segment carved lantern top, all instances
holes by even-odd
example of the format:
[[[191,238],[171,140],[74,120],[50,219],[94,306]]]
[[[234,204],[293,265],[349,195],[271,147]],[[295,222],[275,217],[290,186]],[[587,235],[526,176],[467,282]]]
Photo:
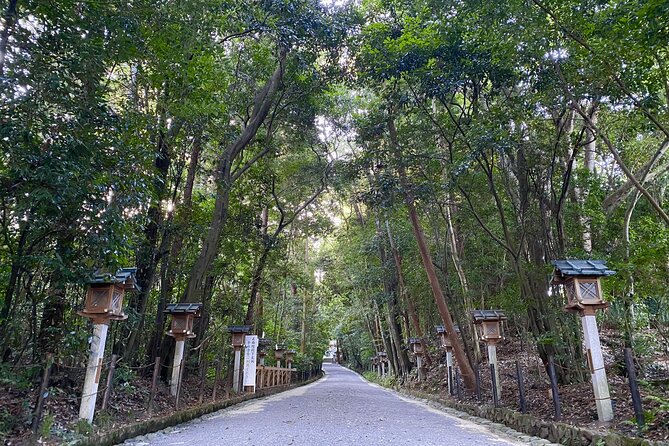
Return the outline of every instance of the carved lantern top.
[[[412,349],[413,353],[419,355],[423,353],[423,346],[420,338],[410,338],[409,337],[408,342]]]
[[[507,319],[507,318],[504,312],[500,310],[474,310],[472,313],[474,323],[480,326],[480,338],[487,343],[492,344],[496,343],[503,339],[501,331],[500,322]]]
[[[167,334],[178,340],[183,340],[186,338],[193,338],[196,336],[193,331],[193,326],[194,318],[198,318],[201,317],[202,303],[178,303],[167,305],[164,311],[164,313],[172,315],[172,321],[171,328]]]
[[[443,324],[435,326],[436,332],[440,337],[441,343],[441,347],[446,349],[450,351],[452,348],[452,344],[448,335],[448,333]],[[454,328],[456,333],[460,333],[460,328],[456,325]]]
[[[296,350],[290,349],[292,350],[287,350],[285,351],[286,361],[291,362],[292,362],[296,353],[297,353]]]
[[[110,320],[123,320],[128,317],[123,312],[123,300],[125,291],[134,291],[139,289],[135,279],[136,268],[124,268],[117,271],[115,275],[98,271],[93,274],[88,282],[88,288],[83,310],[79,311],[78,314],[93,320],[94,323],[106,323]]]
[[[240,348],[244,346],[244,341],[245,337],[251,330],[252,326],[248,325],[236,325],[234,326],[228,326],[227,331],[232,334],[232,346],[235,348]]]
[[[555,268],[551,283],[564,285],[568,301],[565,310],[578,313],[591,312],[600,308],[605,308],[609,305],[603,300],[603,294],[601,288],[600,278],[615,274],[615,271],[608,269],[605,262],[600,260],[557,260],[552,262]]]

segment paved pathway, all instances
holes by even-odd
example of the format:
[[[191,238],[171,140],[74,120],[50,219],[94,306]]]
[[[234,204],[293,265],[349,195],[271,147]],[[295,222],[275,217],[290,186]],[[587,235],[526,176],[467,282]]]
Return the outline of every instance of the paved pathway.
[[[251,445],[255,446],[312,445],[357,445],[361,446],[382,445],[463,445],[511,445],[530,444],[529,437],[515,439],[485,426],[450,415],[367,382],[358,375],[340,366],[325,364],[326,377],[312,384],[268,397],[249,401],[163,431],[129,440],[124,444],[139,445]],[[538,444],[533,438],[531,444]]]

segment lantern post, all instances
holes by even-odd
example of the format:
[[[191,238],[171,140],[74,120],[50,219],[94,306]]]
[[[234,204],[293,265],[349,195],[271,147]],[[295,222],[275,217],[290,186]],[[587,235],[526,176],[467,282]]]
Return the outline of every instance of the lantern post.
[[[294,360],[294,357],[296,353],[296,350],[294,350],[290,349],[292,350],[288,350],[285,352],[287,368],[290,369],[292,369],[292,365]]]
[[[230,326],[226,329],[232,336],[232,345],[234,353],[233,378],[233,391],[237,393],[241,391],[240,373],[241,363],[241,350],[244,346],[244,342],[246,334],[249,333],[252,327],[247,325],[240,325],[238,326]]]
[[[271,340],[263,338],[260,338],[258,342],[258,362],[260,366],[264,366],[265,364],[265,358],[267,355],[267,347],[272,344]]]
[[[175,348],[170,386],[170,391],[172,396],[176,397],[179,389],[182,373],[182,365],[184,353],[185,341],[187,339],[196,337],[193,331],[194,318],[201,318],[202,303],[178,303],[166,305],[164,313],[172,316],[171,328],[166,334],[175,339]]]
[[[386,366],[387,356],[386,352],[381,351],[377,352],[377,354],[378,359],[379,357],[380,369],[380,376],[383,377],[386,375]]]
[[[453,376],[454,372],[453,367],[453,347],[447,332],[443,325],[439,325],[434,328],[436,328],[436,332],[440,337],[441,343],[441,347],[446,350],[447,368],[447,376],[448,390],[451,394],[453,387]],[[455,326],[455,332],[459,334],[459,330],[458,326]]]
[[[79,419],[85,419],[91,424],[93,420],[108,330],[110,320],[124,320],[128,318],[123,312],[123,300],[125,292],[139,289],[135,280],[136,268],[123,268],[114,275],[107,273],[96,272],[88,283],[88,287],[84,307],[78,314],[91,320],[94,327],[90,345],[90,349],[79,413]]]
[[[496,385],[496,397],[498,401],[501,399],[501,385],[496,353],[496,344],[500,341],[504,339],[501,332],[501,322],[507,319],[503,311],[497,310],[474,310],[472,313],[474,323],[480,327],[480,339],[487,344],[488,363],[493,366],[494,372],[494,378]]]
[[[603,299],[600,278],[615,274],[615,271],[608,269],[604,261],[596,260],[558,260],[551,262],[555,267],[552,283],[563,285],[567,296],[568,302],[564,309],[569,312],[580,314],[581,319],[588,365],[590,371],[599,422],[608,422],[613,420],[613,412],[595,313],[599,309],[604,309],[609,306]]]
[[[423,344],[420,338],[409,338],[408,342],[416,358],[416,363],[418,371],[418,377],[419,381],[424,381],[423,357],[424,353],[423,348]]]
[[[284,357],[284,353],[286,352],[286,348],[284,344],[276,344],[274,354],[276,362],[276,366],[281,369],[281,361]]]

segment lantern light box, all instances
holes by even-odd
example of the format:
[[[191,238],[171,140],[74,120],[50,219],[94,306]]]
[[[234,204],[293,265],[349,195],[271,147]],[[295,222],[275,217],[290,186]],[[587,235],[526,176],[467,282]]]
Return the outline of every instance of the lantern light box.
[[[137,268],[122,268],[114,275],[107,273],[96,272],[88,282],[88,288],[83,310],[79,311],[78,314],[93,320],[96,323],[105,323],[109,320],[124,320],[128,317],[123,312],[123,300],[125,291],[140,290],[135,279],[135,275]]]
[[[172,320],[171,329],[166,333],[170,336],[177,338],[193,338],[196,336],[193,331],[194,318],[199,318],[201,315],[202,303],[178,303],[167,305],[164,313],[172,315]]]
[[[286,349],[285,345],[281,344],[276,344],[275,347],[275,360],[279,360],[283,359]]]
[[[480,338],[487,343],[496,343],[503,339],[501,329],[500,322],[507,319],[507,318],[503,311],[497,310],[473,310],[472,314],[475,324],[480,326]]]
[[[420,338],[409,338],[408,342],[410,345],[414,354],[422,354],[423,352],[423,347]]]
[[[448,333],[444,326],[445,325],[436,325],[435,328],[436,332],[440,337],[441,343],[441,347],[449,349],[453,347],[448,336]],[[456,325],[454,328],[456,333],[460,333],[460,328]]]
[[[228,326],[227,331],[232,334],[232,346],[235,348],[240,348],[244,346],[244,341],[245,337],[250,331],[252,327],[249,325],[238,325],[236,326]]]
[[[615,271],[608,269],[605,262],[600,260],[557,260],[552,262],[555,267],[553,278],[551,283],[564,285],[568,301],[565,310],[572,312],[582,312],[587,309],[593,311],[597,309],[605,308],[609,305],[603,300],[603,295],[599,278],[615,274]]]

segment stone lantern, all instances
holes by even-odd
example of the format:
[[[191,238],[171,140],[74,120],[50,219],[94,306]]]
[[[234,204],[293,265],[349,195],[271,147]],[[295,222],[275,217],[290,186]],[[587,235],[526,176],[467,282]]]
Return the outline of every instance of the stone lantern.
[[[285,353],[286,362],[287,366],[288,369],[292,369],[292,366],[295,354],[297,353],[296,350],[287,350]]]
[[[442,348],[446,349],[447,369],[447,376],[448,388],[449,392],[452,392],[453,386],[453,376],[454,372],[453,357],[453,349],[452,344],[447,331],[443,325],[439,325],[435,327],[436,329],[436,333],[440,336],[441,344]],[[459,328],[455,325],[455,332],[459,333]]]
[[[284,357],[284,354],[286,350],[286,348],[284,344],[276,344],[274,354],[278,369],[279,368],[281,368],[281,361]]]
[[[501,383],[499,377],[499,372],[497,363],[496,348],[496,344],[503,339],[501,328],[501,322],[507,319],[503,311],[497,310],[473,310],[472,314],[475,324],[479,326],[480,330],[480,339],[486,343],[489,363],[493,367],[497,393],[497,400],[501,400]]]
[[[171,327],[167,334],[175,339],[175,349],[170,386],[171,394],[176,397],[181,379],[181,372],[183,356],[184,352],[185,340],[196,336],[193,331],[194,318],[201,318],[202,303],[178,303],[167,305],[164,311],[165,314],[170,314],[172,317]]]
[[[259,340],[259,351],[258,349],[259,365],[264,367],[265,363],[265,358],[267,355],[267,348],[272,342],[268,339],[262,338],[260,339]]]
[[[125,292],[139,290],[135,278],[136,268],[122,268],[115,274],[96,272],[88,282],[88,287],[84,307],[78,314],[91,320],[94,326],[93,335],[91,339],[89,356],[79,414],[79,419],[84,419],[91,423],[93,419],[108,330],[110,320],[123,320],[128,317],[123,312],[123,301]]]
[[[416,363],[418,371],[418,375],[419,381],[424,381],[423,356],[424,354],[422,342],[420,338],[409,338],[408,342],[416,358]]]
[[[233,391],[239,393],[241,390],[240,374],[241,360],[241,350],[244,346],[245,337],[250,331],[252,327],[247,325],[239,325],[235,326],[228,326],[227,330],[231,335],[231,342],[234,352],[233,384]]]
[[[603,299],[600,278],[615,274],[615,271],[608,269],[604,261],[596,260],[558,260],[551,262],[555,267],[552,283],[565,286],[568,303],[565,307],[566,311],[579,314],[581,318],[588,365],[590,371],[599,421],[606,422],[613,420],[613,412],[595,314],[598,309],[604,309],[609,306]]]

